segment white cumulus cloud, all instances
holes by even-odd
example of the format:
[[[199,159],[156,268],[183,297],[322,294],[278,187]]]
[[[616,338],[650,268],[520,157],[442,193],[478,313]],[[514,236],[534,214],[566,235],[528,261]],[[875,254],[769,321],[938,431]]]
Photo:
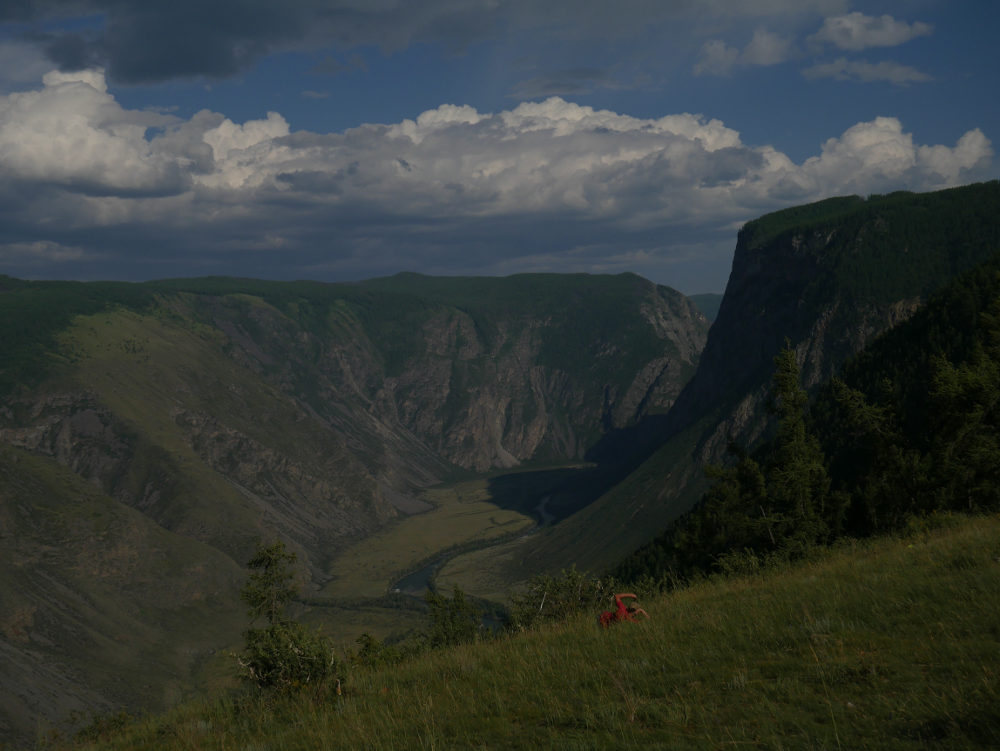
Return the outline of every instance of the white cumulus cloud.
[[[915,185],[924,189],[941,188],[956,184],[962,173],[992,161],[993,151],[989,140],[977,129],[965,133],[953,148],[945,146],[918,146],[914,142],[912,134],[905,132],[900,120],[890,117],[879,117],[872,121],[855,124],[839,137],[828,139],[822,146],[820,155],[809,158],[795,172],[794,177],[809,193],[868,193],[895,189],[905,185]]]
[[[101,193],[174,191],[181,188],[179,165],[176,155],[160,153],[145,136],[149,128],[170,125],[174,119],[159,114],[123,110],[108,93],[102,71],[84,71],[68,74],[54,71],[45,75],[42,90],[12,93],[0,99],[0,164],[9,177],[59,184],[86,192]]]
[[[719,120],[688,112],[647,119],[584,106],[556,97],[494,113],[449,103],[398,123],[365,125],[339,133],[296,132],[278,112],[239,124],[207,110],[187,118],[123,109],[108,92],[98,71],[47,76],[43,88],[0,96],[0,255],[7,263],[102,262],[117,276],[127,273],[139,278],[215,273],[292,276],[370,276],[411,268],[433,273],[491,273],[532,269],[598,271],[639,264],[634,270],[663,279],[697,263],[723,278],[734,224],[775,208],[838,194],[933,189],[985,177],[992,163],[992,144],[983,132],[970,129],[954,145],[918,144],[897,118],[885,117],[859,123],[822,144],[817,155],[798,163],[772,146],[745,144],[738,131]]]

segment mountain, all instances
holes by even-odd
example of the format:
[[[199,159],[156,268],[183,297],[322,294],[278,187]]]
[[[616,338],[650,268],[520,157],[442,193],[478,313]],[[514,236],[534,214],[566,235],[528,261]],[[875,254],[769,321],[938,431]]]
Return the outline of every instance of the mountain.
[[[810,401],[797,381],[797,368],[787,349],[775,361],[774,383],[778,429],[748,452],[742,452],[733,466],[712,470],[712,485],[692,510],[669,525],[663,534],[624,560],[613,573],[626,581],[664,577],[675,583],[708,572],[742,570],[769,561],[794,559],[822,544],[894,533],[954,513],[980,514],[1000,512],[1000,253],[995,255],[939,288],[913,316],[881,335],[819,387]]]
[[[4,540],[0,614],[0,726],[6,735],[32,733],[40,715],[58,722],[68,709],[160,704],[212,666],[212,654],[238,640],[244,618],[237,583],[258,539],[284,538],[309,573],[306,591],[318,590],[330,576],[328,564],[345,546],[426,507],[416,492],[446,478],[520,466],[581,462],[595,446],[667,411],[695,369],[709,323],[684,296],[635,276],[529,275],[501,279],[437,278],[408,274],[356,284],[281,283],[221,278],[164,281],[144,284],[31,282],[0,277],[0,519]]]
[[[531,549],[510,549],[495,562],[514,573],[551,569],[572,562],[595,572],[615,565],[626,552],[639,547],[694,504],[707,486],[703,470],[706,464],[724,462],[730,441],[750,447],[768,433],[767,409],[773,360],[786,341],[793,347],[805,387],[813,389],[876,337],[911,316],[935,289],[1000,251],[1000,181],[925,194],[898,193],[882,196],[836,198],[769,214],[745,225],[738,236],[732,269],[724,297],[695,374],[666,418],[661,447],[628,477],[585,509],[532,541]]]

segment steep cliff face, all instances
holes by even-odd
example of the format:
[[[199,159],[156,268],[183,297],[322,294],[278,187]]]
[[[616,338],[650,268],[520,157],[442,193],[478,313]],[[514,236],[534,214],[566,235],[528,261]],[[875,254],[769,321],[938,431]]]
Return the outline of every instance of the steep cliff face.
[[[767,408],[774,357],[787,341],[795,351],[804,386],[811,387],[835,374],[845,360],[863,349],[876,336],[909,317],[932,290],[1000,250],[1000,183],[993,182],[935,193],[839,198],[778,212],[747,224],[739,234],[728,287],[694,375],[667,416],[664,446],[622,484],[541,539],[523,558],[530,569],[576,562],[599,571],[645,541],[696,502],[706,485],[702,467],[725,460],[730,441],[751,447],[769,427]]]
[[[674,430],[716,411],[720,420],[701,453],[705,462],[721,460],[728,438],[750,445],[759,437],[766,424],[766,402],[775,355],[788,341],[794,349],[807,390],[832,377],[846,360],[861,351],[876,336],[912,316],[933,289],[991,255],[1000,247],[999,190],[996,182],[930,194],[895,194],[868,198],[838,198],[769,215],[746,225],[738,236],[731,275],[719,313],[695,375],[682,394],[671,419]]]
[[[450,465],[477,471],[513,467],[526,462],[578,460],[607,430],[628,427],[649,414],[668,410],[693,370],[707,333],[707,321],[684,296],[636,277],[534,276],[495,280],[471,279],[442,280],[405,275],[342,289],[329,289],[313,300],[292,302],[271,297],[199,296],[189,302],[195,312],[225,334],[232,357],[274,383],[359,446],[357,454],[375,475],[419,483],[441,478]]]
[[[703,346],[706,322],[690,304],[674,291],[635,278],[622,281],[628,285],[629,310],[586,310],[586,296],[579,300],[577,311],[569,308],[535,318],[529,308],[485,324],[476,321],[477,311],[448,309],[432,314],[421,327],[414,351],[399,374],[384,378],[373,400],[385,408],[384,420],[395,420],[440,455],[462,467],[479,471],[500,467],[514,467],[526,461],[580,459],[606,430],[632,426],[647,414],[666,411],[676,398]],[[638,351],[628,351],[616,337],[624,333]],[[563,346],[567,336],[580,340],[578,349]],[[594,321],[595,331],[587,331],[587,321]]]
[[[710,436],[705,436],[700,458],[704,463],[721,461],[730,439],[748,445],[758,440],[766,424],[766,406],[774,357],[787,341],[795,349],[804,387],[808,389],[830,378],[848,358],[858,353],[876,336],[909,317],[920,305],[924,289],[917,287],[903,300],[856,296],[852,291],[829,282],[830,261],[847,246],[857,243],[867,228],[867,224],[858,229],[833,225],[784,235],[766,244],[755,244],[753,226],[739,234],[730,279],[717,321],[703,355],[700,371],[678,401],[677,409],[671,416],[671,429],[677,430],[712,412],[722,417]]]

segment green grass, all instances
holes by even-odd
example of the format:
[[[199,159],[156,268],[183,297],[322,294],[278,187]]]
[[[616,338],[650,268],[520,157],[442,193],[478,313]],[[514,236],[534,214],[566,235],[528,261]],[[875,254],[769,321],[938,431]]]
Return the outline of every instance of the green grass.
[[[652,619],[602,631],[590,615],[497,641],[433,652],[387,670],[353,669],[340,696],[257,699],[235,696],[186,705],[112,733],[90,749],[212,749],[557,748],[562,749],[633,748],[709,749],[733,747],[842,749],[995,748],[1000,741],[1000,517],[952,519],[899,539],[846,544],[809,562],[756,577],[708,581],[644,604]]]
[[[421,567],[437,556],[454,547],[480,542],[526,530],[534,524],[532,519],[516,511],[501,508],[492,503],[486,478],[432,488],[422,494],[421,499],[431,504],[432,509],[400,520],[384,530],[361,540],[345,550],[331,563],[330,574],[334,577],[324,588],[322,594],[328,597],[377,597],[383,594],[391,582]]]

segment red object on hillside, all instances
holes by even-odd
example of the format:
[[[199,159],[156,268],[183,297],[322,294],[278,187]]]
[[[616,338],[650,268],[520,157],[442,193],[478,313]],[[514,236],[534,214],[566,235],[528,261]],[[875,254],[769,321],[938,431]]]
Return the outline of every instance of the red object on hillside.
[[[648,619],[649,616],[644,609],[635,607],[629,607],[624,604],[623,598],[630,598],[637,599],[637,595],[630,593],[614,594],[616,608],[615,612],[607,611],[602,612],[598,619],[601,626],[605,628],[615,623],[627,621],[636,621],[636,615],[641,614]]]

